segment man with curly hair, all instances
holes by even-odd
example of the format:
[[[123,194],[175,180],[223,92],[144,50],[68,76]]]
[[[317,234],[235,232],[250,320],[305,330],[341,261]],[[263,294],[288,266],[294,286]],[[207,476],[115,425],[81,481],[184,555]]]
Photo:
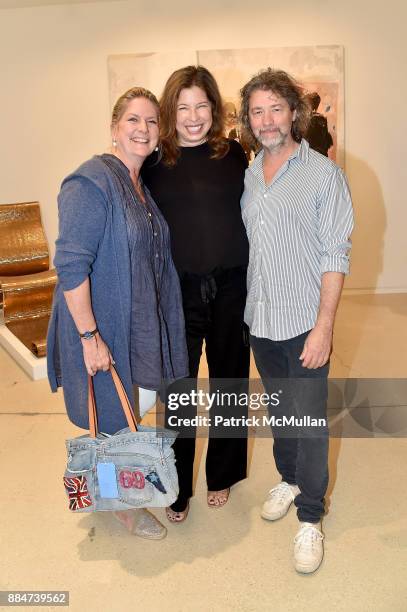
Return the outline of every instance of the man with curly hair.
[[[241,122],[248,135],[262,147],[250,168],[246,169],[244,194],[241,202],[243,218],[250,243],[250,253],[245,321],[250,326],[250,339],[258,370],[267,391],[281,390],[279,406],[273,412],[274,459],[282,481],[271,489],[262,508],[262,517],[273,522],[284,516],[294,500],[300,527],[294,541],[294,561],[297,572],[311,573],[320,566],[323,556],[323,536],[321,526],[328,475],[327,381],[335,316],[345,276],[349,270],[350,235],[353,227],[352,203],[346,179],[342,170],[326,157],[311,149],[305,138],[310,112],[301,87],[285,72],[268,68],[251,79],[241,90]]]

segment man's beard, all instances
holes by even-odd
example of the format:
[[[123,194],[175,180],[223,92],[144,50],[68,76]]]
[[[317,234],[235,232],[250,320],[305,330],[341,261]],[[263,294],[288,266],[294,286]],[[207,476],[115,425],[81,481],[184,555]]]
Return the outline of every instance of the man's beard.
[[[266,137],[262,139],[262,134],[260,130],[258,139],[261,144],[265,147],[270,150],[274,150],[279,148],[285,144],[289,135],[284,133],[278,128],[277,131],[278,132],[275,137],[271,138],[266,135]]]

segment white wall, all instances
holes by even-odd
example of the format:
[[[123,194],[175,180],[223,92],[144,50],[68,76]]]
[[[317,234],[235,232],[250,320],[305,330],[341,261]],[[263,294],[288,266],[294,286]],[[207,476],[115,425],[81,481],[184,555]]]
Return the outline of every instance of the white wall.
[[[38,199],[41,203],[45,227],[50,243],[55,240],[57,232],[56,196],[63,177],[92,154],[102,152],[109,144],[109,111],[106,57],[111,54],[166,50],[341,44],[345,47],[345,124],[346,168],[354,197],[357,225],[354,235],[352,274],[347,280],[348,289],[376,287],[380,291],[407,290],[407,212],[404,180],[407,169],[404,153],[407,133],[405,114],[407,83],[405,76],[407,3],[403,0],[391,0],[385,3],[378,0],[291,0],[284,3],[271,0],[242,1],[230,0],[206,0],[202,2],[187,0],[126,0],[111,2],[50,6],[21,9],[0,10],[0,110],[1,124],[0,203]]]

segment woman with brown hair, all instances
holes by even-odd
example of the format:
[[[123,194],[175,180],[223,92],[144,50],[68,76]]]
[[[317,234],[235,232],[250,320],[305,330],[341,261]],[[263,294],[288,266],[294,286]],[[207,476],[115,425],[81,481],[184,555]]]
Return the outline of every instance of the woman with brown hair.
[[[168,79],[160,102],[161,118],[160,128],[162,156],[152,156],[143,167],[143,177],[170,228],[173,259],[180,277],[186,328],[190,379],[176,382],[170,389],[171,394],[194,391],[204,340],[212,392],[225,390],[229,393],[243,393],[247,387],[246,382],[249,372],[249,349],[243,317],[246,295],[246,275],[248,259],[248,243],[240,212],[240,203],[247,160],[238,142],[224,138],[223,107],[217,83],[209,71],[201,66],[188,66],[174,72]],[[207,502],[210,507],[221,507],[227,502],[231,486],[246,477],[247,445],[247,428],[228,430],[211,427],[206,460]],[[180,487],[179,499],[166,511],[170,522],[179,523],[187,517],[192,492],[193,468],[195,450],[195,427],[184,427],[174,444]],[[212,424],[216,413],[238,416],[247,410],[235,404],[227,407],[215,404],[211,409]],[[191,404],[187,407],[180,407],[177,412],[177,419],[196,415],[196,407]]]

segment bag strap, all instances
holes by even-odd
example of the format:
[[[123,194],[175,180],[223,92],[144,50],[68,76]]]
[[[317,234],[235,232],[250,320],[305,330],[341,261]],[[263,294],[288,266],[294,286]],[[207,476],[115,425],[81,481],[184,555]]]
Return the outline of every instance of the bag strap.
[[[110,365],[110,371],[114,385],[118,395],[124,413],[130,430],[134,432],[137,431],[137,422],[131,405],[122,382],[113,365]],[[88,375],[88,403],[89,425],[90,436],[96,438],[98,431],[97,411],[96,406],[93,382],[92,376]]]

